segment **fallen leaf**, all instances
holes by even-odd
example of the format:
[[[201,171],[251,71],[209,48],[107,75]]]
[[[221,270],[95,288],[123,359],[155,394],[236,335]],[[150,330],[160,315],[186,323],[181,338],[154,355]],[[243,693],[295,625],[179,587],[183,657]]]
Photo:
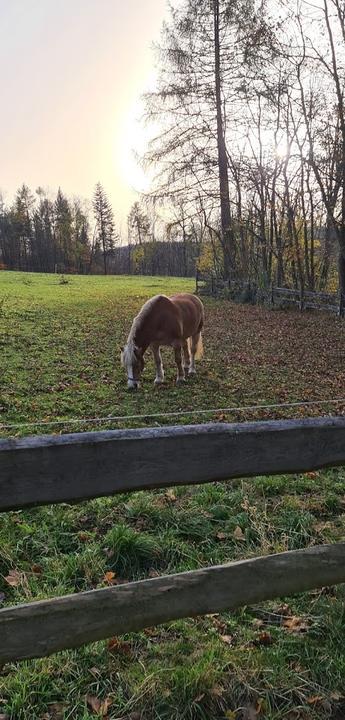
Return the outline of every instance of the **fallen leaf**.
[[[84,531],[80,531],[79,533],[78,531],[78,539],[82,542],[88,542],[91,538],[90,534]]]
[[[265,623],[264,622],[263,620],[258,618],[254,618],[252,622],[253,627],[258,628],[263,627]]]
[[[226,539],[227,538],[227,534],[223,532],[217,532],[216,534],[216,538],[221,541]]]
[[[105,717],[108,713],[108,711],[110,707],[112,704],[112,699],[108,697],[102,702],[100,712],[103,717]]]
[[[172,502],[176,502],[177,498],[173,491],[172,490],[168,490],[165,494],[165,498],[169,501]]]
[[[17,570],[10,570],[9,575],[4,577],[4,580],[12,587],[16,587],[20,585],[22,581],[23,577],[23,573]]]
[[[226,422],[227,418],[225,414],[223,413],[221,413],[217,415],[217,418],[218,422]]]
[[[263,631],[259,633],[259,634],[256,639],[255,637],[254,644],[257,645],[262,645],[267,646],[272,644],[273,643],[273,639],[270,633],[266,631]]]
[[[151,569],[148,574],[148,577],[152,579],[152,578],[156,578],[159,577],[159,572],[157,570],[153,569]]]
[[[39,575],[40,574],[43,572],[43,568],[39,565],[37,564],[33,564],[31,567],[31,571],[35,574]]]
[[[307,697],[307,702],[309,705],[313,705],[318,703],[323,702],[324,699],[323,696],[319,695],[315,695],[308,698]]]
[[[266,712],[267,707],[266,706],[266,699],[264,698],[259,698],[256,705],[256,713],[259,715],[264,712]]]
[[[120,641],[117,637],[113,637],[108,640],[107,646],[109,651],[113,653],[117,653],[124,654],[128,656],[132,655],[132,648],[130,642]]]
[[[245,536],[242,530],[238,525],[233,532],[233,537],[237,540],[245,541]]]
[[[302,618],[295,616],[285,618],[283,622],[283,627],[285,627],[289,633],[303,633],[309,630],[310,626],[308,622]]]
[[[343,694],[334,691],[334,692],[331,693],[330,696],[331,699],[337,702],[341,700],[343,700],[344,696]]]
[[[107,571],[104,576],[103,581],[110,585],[114,584],[114,582],[116,583],[115,577],[115,573],[112,571]]]
[[[292,612],[290,606],[286,603],[284,603],[280,605],[274,610],[275,614],[285,616],[291,616]]]
[[[99,714],[101,708],[102,702],[100,699],[95,696],[91,695],[87,695],[86,698],[87,705],[91,708],[93,712]]]
[[[233,640],[234,640],[233,636],[229,635],[221,635],[219,636],[222,642],[229,645],[233,645]]]

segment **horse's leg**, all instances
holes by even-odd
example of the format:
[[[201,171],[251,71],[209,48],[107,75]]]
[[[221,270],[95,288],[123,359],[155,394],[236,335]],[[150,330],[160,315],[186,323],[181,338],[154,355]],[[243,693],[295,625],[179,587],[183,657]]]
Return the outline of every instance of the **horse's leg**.
[[[198,345],[200,338],[200,332],[197,332],[199,333],[194,334],[191,339],[191,361],[189,369],[189,374],[196,374],[195,361],[195,356],[197,351]]]
[[[188,371],[190,366],[190,357],[188,340],[184,340],[183,342],[183,346],[184,366],[185,371]]]
[[[176,383],[184,382],[185,380],[185,374],[182,362],[182,349],[181,345],[179,345],[174,347],[175,360],[177,367],[177,376]]]
[[[160,350],[160,345],[156,343],[151,345],[152,350],[156,367],[156,376],[154,382],[156,384],[162,384],[164,381],[164,372]]]

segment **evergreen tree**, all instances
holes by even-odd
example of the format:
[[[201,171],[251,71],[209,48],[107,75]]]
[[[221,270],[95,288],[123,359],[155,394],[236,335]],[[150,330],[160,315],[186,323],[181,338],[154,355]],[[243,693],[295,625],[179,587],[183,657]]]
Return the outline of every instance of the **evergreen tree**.
[[[54,213],[55,217],[54,228],[54,236],[56,245],[57,257],[57,263],[63,265],[64,269],[69,269],[75,266],[75,251],[73,245],[73,238],[72,215],[71,208],[68,200],[59,188],[54,206]]]
[[[92,205],[96,224],[95,241],[95,246],[97,249],[97,245],[102,248],[103,258],[104,274],[107,275],[107,256],[113,251],[116,238],[115,233],[113,211],[110,202],[102,185],[98,182],[95,188]]]

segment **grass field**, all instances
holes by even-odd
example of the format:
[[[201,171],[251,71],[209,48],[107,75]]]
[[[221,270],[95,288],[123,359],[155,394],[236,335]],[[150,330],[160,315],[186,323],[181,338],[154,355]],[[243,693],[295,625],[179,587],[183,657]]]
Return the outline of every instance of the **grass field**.
[[[335,398],[344,396],[345,366],[344,323],[328,315],[275,311],[211,300],[206,301],[205,356],[199,365],[199,374],[182,387],[174,387],[175,370],[170,351],[163,352],[168,380],[163,388],[153,388],[154,368],[150,359],[140,393],[127,393],[124,373],[119,364],[119,349],[126,339],[133,316],[147,297],[157,293],[193,289],[193,281],[161,278],[68,277],[66,284],[57,276],[1,272],[0,277],[0,436],[79,430],[69,419],[139,414],[144,418],[119,422],[118,427],[163,424],[168,418],[148,419],[149,413],[183,411],[177,422],[200,421],[195,409]],[[96,716],[116,720],[208,720],[265,720],[317,718],[343,719],[345,715],[345,636],[344,587],[309,593],[241,611],[177,622],[59,654],[47,659],[6,666],[0,670],[0,719],[27,720],[90,720]],[[136,493],[74,505],[63,505],[5,514],[0,517],[0,605],[13,604],[207,565],[345,538],[345,470],[339,469],[286,477],[269,477],[159,491]],[[335,412],[330,404],[321,407],[212,413],[205,419],[219,422],[258,418],[308,415]],[[57,420],[63,425],[6,428],[8,424]],[[345,404],[338,404],[336,412],[344,412]],[[99,427],[90,422],[81,429]]]

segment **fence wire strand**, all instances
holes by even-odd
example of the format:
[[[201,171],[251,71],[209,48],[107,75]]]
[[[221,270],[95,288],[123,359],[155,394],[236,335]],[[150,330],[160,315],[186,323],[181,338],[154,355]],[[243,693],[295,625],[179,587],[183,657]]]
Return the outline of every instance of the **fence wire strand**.
[[[178,411],[136,414],[128,415],[110,415],[101,417],[83,418],[69,418],[57,420],[40,420],[33,422],[11,423],[0,423],[0,430],[8,430],[35,427],[98,424],[128,422],[134,420],[140,420],[144,421],[152,419],[165,418],[175,418],[187,416],[198,416],[211,415],[219,413],[227,414],[232,413],[255,412],[265,410],[272,410],[302,407],[320,406],[340,404],[345,404],[345,398],[337,399],[301,401],[286,403],[281,403],[258,405],[238,406],[206,409],[182,410]]]

